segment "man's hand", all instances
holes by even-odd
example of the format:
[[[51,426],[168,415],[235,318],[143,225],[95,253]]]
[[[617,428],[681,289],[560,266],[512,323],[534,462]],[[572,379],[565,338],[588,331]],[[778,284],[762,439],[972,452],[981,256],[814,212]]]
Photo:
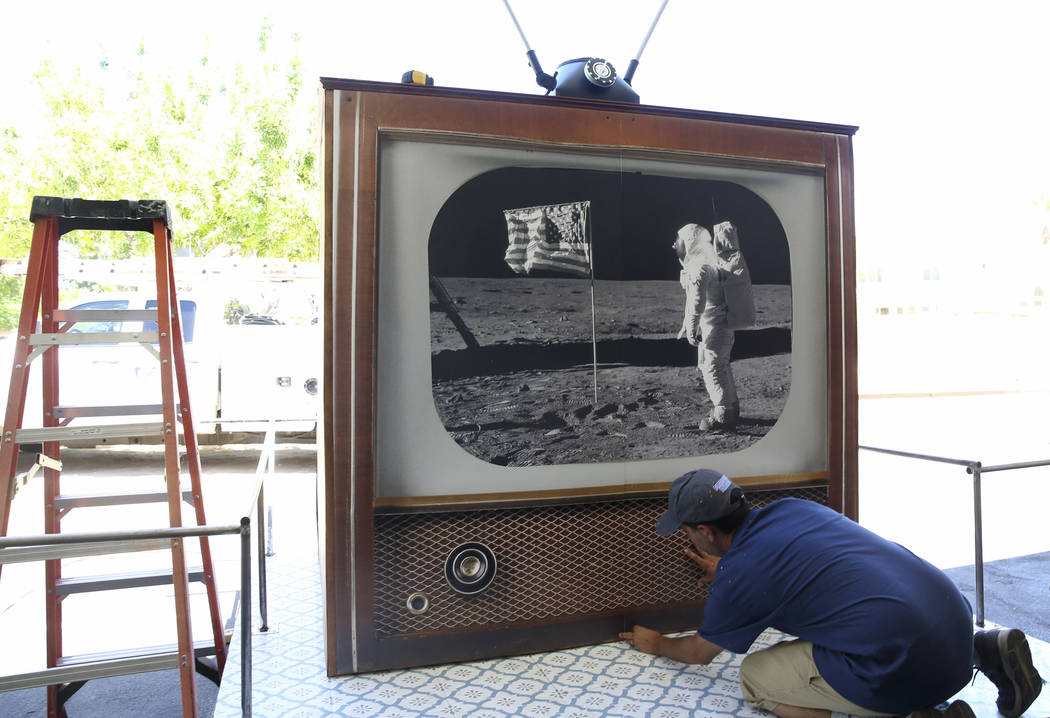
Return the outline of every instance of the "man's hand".
[[[687,547],[685,550],[686,555],[703,570],[703,574],[698,581],[699,584],[708,584],[713,582],[716,578],[716,573],[720,558],[700,550]]]
[[[635,624],[632,631],[619,633],[620,638],[627,641],[635,648],[640,651],[652,655],[663,655],[660,651],[664,638],[659,632]]]
[[[653,630],[635,624],[632,631],[618,634],[620,638],[627,641],[638,650],[648,654],[661,656],[687,664],[707,664],[721,652],[721,648],[696,634],[674,637],[664,636]]]

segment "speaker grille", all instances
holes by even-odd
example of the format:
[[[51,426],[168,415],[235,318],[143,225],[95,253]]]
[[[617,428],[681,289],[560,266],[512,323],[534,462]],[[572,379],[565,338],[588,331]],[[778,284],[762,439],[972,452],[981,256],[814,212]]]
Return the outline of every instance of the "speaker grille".
[[[698,568],[682,553],[687,541],[679,535],[666,540],[655,533],[654,526],[667,504],[664,497],[581,504],[438,513],[382,515],[375,516],[376,575],[375,626],[380,636],[409,635],[424,632],[471,629],[555,618],[579,617],[628,609],[705,600],[706,588],[697,587]],[[482,542],[495,552],[498,570],[492,585],[480,595],[466,596],[455,593],[445,582],[443,570],[446,557],[456,547],[465,542]],[[790,495],[828,504],[827,486],[808,487],[747,492],[751,506],[760,506]],[[409,595],[423,592],[431,603],[426,613],[413,615],[405,604]]]

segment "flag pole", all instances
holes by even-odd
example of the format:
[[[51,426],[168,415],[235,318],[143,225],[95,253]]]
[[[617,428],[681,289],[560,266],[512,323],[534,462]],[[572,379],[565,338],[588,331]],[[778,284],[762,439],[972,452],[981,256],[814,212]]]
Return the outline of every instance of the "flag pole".
[[[590,204],[588,200],[586,212],[586,224],[587,240],[589,249],[588,254],[590,273],[591,312],[592,318],[592,357],[593,379],[594,401],[596,408],[598,401],[597,374],[596,326],[595,305],[595,286],[593,256],[594,252],[591,227]]]

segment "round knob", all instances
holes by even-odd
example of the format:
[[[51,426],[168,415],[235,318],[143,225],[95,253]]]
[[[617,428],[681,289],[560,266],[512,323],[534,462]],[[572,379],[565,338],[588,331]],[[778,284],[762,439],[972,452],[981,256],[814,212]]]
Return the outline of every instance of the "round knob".
[[[616,79],[616,72],[613,66],[608,62],[601,58],[589,58],[585,64],[584,69],[584,75],[593,85],[603,88],[609,87],[615,83]]]
[[[494,554],[485,544],[470,542],[461,545],[451,551],[445,562],[445,578],[451,588],[456,592],[467,595],[479,593],[487,588],[492,582],[496,573],[496,559]]]

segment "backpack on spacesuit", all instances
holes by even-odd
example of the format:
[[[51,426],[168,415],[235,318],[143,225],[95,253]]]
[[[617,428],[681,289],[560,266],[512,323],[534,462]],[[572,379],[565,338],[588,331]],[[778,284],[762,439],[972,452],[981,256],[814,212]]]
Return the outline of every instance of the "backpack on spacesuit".
[[[737,229],[731,222],[726,221],[713,225],[713,243],[719,259],[718,266],[727,305],[727,321],[729,329],[740,329],[752,326],[755,322],[755,311],[754,296],[748,266],[740,250]]]

